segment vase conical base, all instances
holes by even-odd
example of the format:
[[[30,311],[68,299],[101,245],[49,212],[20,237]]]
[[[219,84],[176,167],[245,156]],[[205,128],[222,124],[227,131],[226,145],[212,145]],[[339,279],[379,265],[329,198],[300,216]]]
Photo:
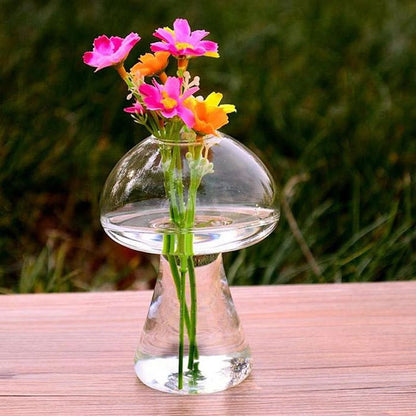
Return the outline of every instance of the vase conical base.
[[[140,380],[148,386],[161,391],[182,394],[193,394],[218,392],[239,384],[248,376],[251,370],[251,355],[234,306],[222,264],[222,255],[211,255],[194,257],[195,267],[197,301],[195,298],[196,343],[195,350],[197,351],[189,361],[189,337],[185,336],[183,355],[178,354],[179,322],[179,305],[177,292],[167,260],[162,256],[159,275],[135,359],[135,371]],[[190,288],[186,287],[188,304],[191,305]]]

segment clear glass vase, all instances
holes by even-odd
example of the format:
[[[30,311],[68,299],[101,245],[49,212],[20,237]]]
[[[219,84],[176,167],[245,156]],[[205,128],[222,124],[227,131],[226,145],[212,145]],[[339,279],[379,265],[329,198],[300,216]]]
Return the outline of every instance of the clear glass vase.
[[[231,296],[222,263],[221,253],[247,247],[260,241],[272,232],[279,219],[275,189],[272,178],[262,162],[250,150],[230,137],[222,134],[218,136],[206,136],[190,142],[186,136],[169,141],[149,137],[137,145],[120,160],[108,177],[101,197],[101,222],[108,235],[120,244],[139,251],[160,254],[160,270],[153,297],[135,357],[135,372],[143,383],[158,390],[183,394],[206,393],[220,391],[239,383],[247,377],[251,369],[251,356]]]

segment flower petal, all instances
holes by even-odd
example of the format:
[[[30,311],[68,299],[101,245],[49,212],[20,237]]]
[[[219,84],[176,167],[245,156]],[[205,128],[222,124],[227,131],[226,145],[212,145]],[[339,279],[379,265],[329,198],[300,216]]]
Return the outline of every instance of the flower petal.
[[[96,38],[93,43],[93,52],[97,52],[97,53],[105,55],[109,55],[113,52],[112,45],[110,39],[105,35],[103,35]]]
[[[203,47],[206,51],[207,52],[217,52],[218,50],[218,44],[214,42],[206,40],[207,41],[201,41],[200,43],[201,47]]]
[[[177,41],[183,41],[184,39],[188,39],[191,33],[191,30],[188,21],[185,19],[177,18],[174,22],[173,26],[174,28],[175,36]]]
[[[190,88],[186,90],[183,94],[183,99],[186,99],[191,96],[200,89],[198,88],[200,87],[195,86],[195,87]]]
[[[164,28],[160,28],[156,30],[152,35],[168,43],[173,43],[175,42],[174,33],[172,30],[166,27]]]
[[[169,97],[176,99],[180,96],[180,89],[182,84],[182,80],[181,78],[171,77],[167,77],[164,87],[165,92],[167,93]]]
[[[150,48],[152,52],[156,52],[165,51],[170,52],[171,50],[172,49],[170,44],[169,43],[161,42],[155,42],[150,45]],[[177,49],[173,49],[174,51]]]
[[[218,105],[223,97],[224,96],[220,93],[213,92],[209,94],[205,100],[205,102],[209,105],[214,106],[218,106]]]
[[[195,122],[195,118],[193,112],[187,108],[183,106],[180,106],[178,110],[178,114],[187,126],[187,127],[191,128],[194,126]]]
[[[196,43],[211,33],[204,30],[196,30],[191,33],[190,39],[192,43]]]

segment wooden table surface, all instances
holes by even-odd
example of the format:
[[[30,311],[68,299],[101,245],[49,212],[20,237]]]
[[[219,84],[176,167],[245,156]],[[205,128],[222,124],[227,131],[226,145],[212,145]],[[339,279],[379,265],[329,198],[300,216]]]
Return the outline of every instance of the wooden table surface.
[[[253,373],[242,384],[227,391],[210,395],[180,396],[154,391],[137,381],[133,368],[133,355],[151,297],[151,292],[120,292],[14,295],[0,297],[0,415],[211,415],[416,415],[416,282],[246,287],[233,287],[232,293],[255,359]]]

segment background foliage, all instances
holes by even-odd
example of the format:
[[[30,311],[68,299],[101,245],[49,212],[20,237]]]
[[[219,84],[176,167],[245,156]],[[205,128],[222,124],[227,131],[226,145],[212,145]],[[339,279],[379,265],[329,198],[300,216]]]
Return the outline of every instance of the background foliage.
[[[105,236],[99,224],[98,203],[100,190],[115,161],[146,134],[122,110],[127,92],[111,68],[95,73],[81,62],[82,52],[91,49],[92,40],[101,33],[123,36],[135,30],[143,39],[133,50],[128,65],[147,49],[154,28],[171,24],[176,17],[186,17],[193,28],[206,28],[220,45],[221,60],[203,58],[193,61],[190,70],[203,76],[203,87],[224,92],[224,102],[235,103],[238,111],[224,131],[242,141],[267,161],[280,189],[282,219],[277,232],[258,245],[226,256],[227,273],[233,284],[259,284],[409,279],[416,277],[415,176],[416,148],[416,4],[413,0],[396,1],[256,0],[193,2],[124,0],[65,1],[0,1],[0,88],[1,92],[0,135],[0,285],[2,292],[54,291],[149,287],[155,275],[155,258],[120,248]]]

